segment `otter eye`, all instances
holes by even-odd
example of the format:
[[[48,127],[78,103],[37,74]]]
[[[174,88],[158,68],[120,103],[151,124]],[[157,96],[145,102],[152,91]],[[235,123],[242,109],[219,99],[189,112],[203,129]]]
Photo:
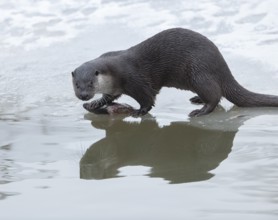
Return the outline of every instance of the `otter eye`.
[[[77,89],[81,88],[80,87],[78,83],[75,83]]]
[[[96,76],[99,75],[99,71],[95,71],[95,74]]]

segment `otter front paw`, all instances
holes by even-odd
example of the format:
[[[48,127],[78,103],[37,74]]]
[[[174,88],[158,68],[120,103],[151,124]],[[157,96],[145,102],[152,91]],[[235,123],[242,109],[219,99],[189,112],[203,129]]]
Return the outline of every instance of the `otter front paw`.
[[[98,109],[103,106],[101,104],[101,103],[97,101],[95,101],[88,103],[84,103],[83,106],[86,110],[90,112],[94,112],[94,110]]]
[[[147,114],[149,110],[146,108],[140,108],[142,109],[135,110],[132,112],[132,116],[135,117],[139,117]]]

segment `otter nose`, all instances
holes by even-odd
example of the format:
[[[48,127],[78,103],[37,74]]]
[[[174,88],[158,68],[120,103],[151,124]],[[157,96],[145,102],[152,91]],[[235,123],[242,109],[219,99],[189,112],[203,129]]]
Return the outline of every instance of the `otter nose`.
[[[80,97],[80,99],[84,101],[89,100],[89,95],[87,94],[81,94]]]

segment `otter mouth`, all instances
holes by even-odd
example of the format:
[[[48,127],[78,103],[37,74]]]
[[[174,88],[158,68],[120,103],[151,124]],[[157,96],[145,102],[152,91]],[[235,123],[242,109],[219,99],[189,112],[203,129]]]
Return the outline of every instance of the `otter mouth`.
[[[78,98],[83,101],[87,101],[93,98],[94,97],[88,94],[80,94],[76,96],[78,97],[76,98]]]
[[[79,97],[79,99],[81,99],[83,101],[87,101],[91,99],[90,97]]]

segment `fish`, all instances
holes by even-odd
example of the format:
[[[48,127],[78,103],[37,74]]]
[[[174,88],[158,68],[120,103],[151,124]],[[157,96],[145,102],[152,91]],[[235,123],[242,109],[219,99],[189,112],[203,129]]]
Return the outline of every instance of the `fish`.
[[[102,114],[113,115],[124,114],[131,115],[135,110],[133,107],[127,104],[123,103],[112,102],[112,103],[107,104],[101,107],[102,108],[90,109],[86,107],[88,106],[84,106],[85,109],[95,114]]]

